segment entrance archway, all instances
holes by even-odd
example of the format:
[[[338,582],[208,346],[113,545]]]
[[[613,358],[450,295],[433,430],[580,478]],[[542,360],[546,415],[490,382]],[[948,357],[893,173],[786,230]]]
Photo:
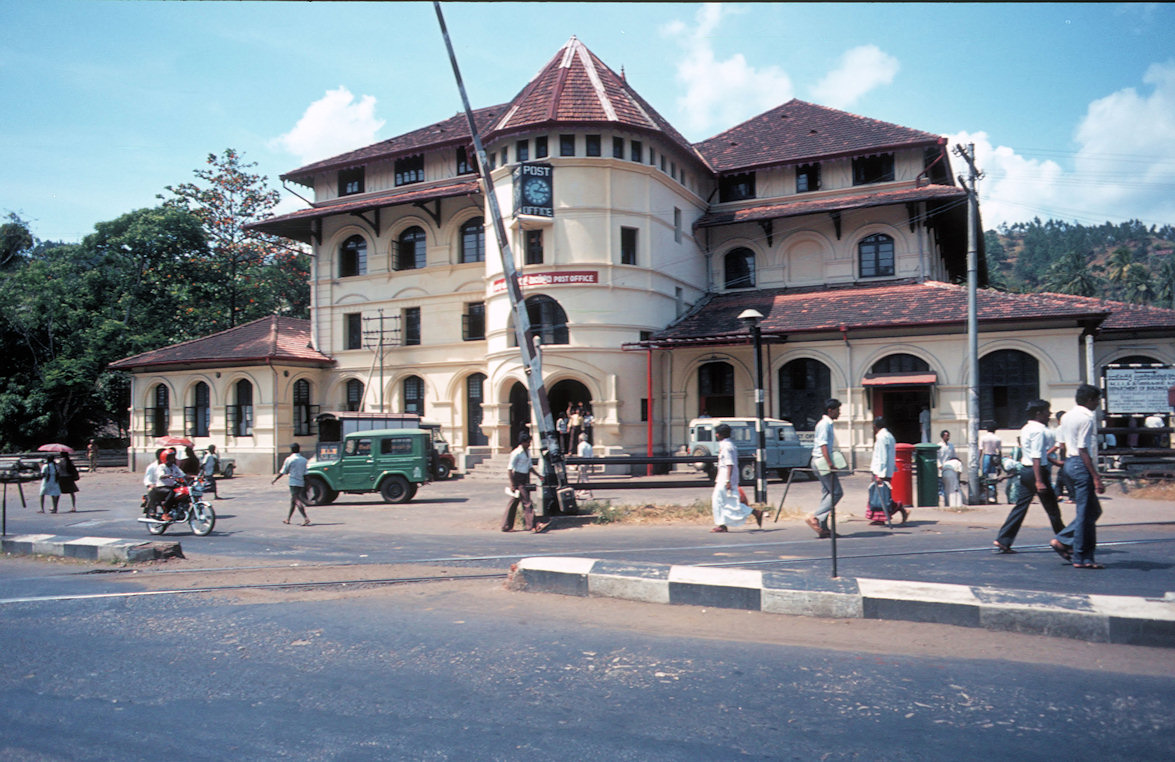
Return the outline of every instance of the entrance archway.
[[[524,428],[528,428],[531,420],[529,393],[525,385],[516,381],[509,392],[509,408],[510,440],[507,444],[507,449],[512,449],[517,444],[519,435]]]
[[[548,395],[553,419],[557,420],[559,414],[565,412],[569,405],[583,403],[585,409],[590,408],[592,400],[590,392],[586,386],[580,382],[573,380],[564,380],[552,385]]]

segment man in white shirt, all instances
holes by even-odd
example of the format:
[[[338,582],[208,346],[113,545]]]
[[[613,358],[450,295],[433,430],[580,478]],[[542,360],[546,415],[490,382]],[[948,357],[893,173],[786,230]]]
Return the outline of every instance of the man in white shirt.
[[[715,436],[719,444],[717,471],[712,497],[712,514],[715,525],[711,532],[728,532],[728,526],[737,526],[744,523],[748,515],[753,515],[759,527],[762,527],[762,511],[743,503],[739,494],[739,474],[738,451],[730,437],[733,429],[727,424],[723,423],[715,427]]]
[[[981,468],[981,473],[988,478],[986,499],[990,502],[996,502],[998,498],[998,491],[996,486],[995,479],[1001,468],[1002,441],[996,433],[997,422],[989,420],[985,422],[984,427],[986,431],[979,438],[978,444],[982,455]]]
[[[183,482],[185,476],[176,463],[176,454],[174,449],[166,448],[157,451],[157,462],[148,468],[144,477],[144,483],[149,489],[147,500],[144,513],[152,516],[162,504],[164,513],[159,517],[165,521],[171,521],[169,510],[172,502],[174,488]]]
[[[579,435],[579,441],[576,454],[578,458],[591,458],[595,455],[593,446],[588,440],[586,433]],[[582,482],[587,481],[591,466],[581,464],[577,466],[578,481]]]
[[[931,434],[932,416],[928,406],[923,406],[919,414],[919,423],[922,443],[930,443],[931,439]]]
[[[215,475],[219,465],[219,458],[214,444],[209,444],[207,451],[201,460],[200,467],[200,472],[208,486],[206,491],[212,493],[216,499],[220,498],[218,493]]]
[[[311,523],[306,512],[304,500],[305,477],[309,461],[300,452],[300,444],[295,442],[291,446],[291,453],[284,462],[279,472],[270,483],[275,483],[284,475],[289,475],[290,506],[288,516],[282,523],[289,524],[295,511],[299,511],[303,519],[302,526],[309,526]]]
[[[821,499],[816,512],[806,517],[806,522],[817,534],[821,539],[830,537],[831,533],[828,523],[830,515],[843,495],[838,475],[834,467],[832,453],[837,451],[834,427],[834,421],[839,418],[841,405],[839,400],[832,398],[826,401],[824,405],[825,414],[815,427],[812,459],[821,488]],[[820,459],[826,467],[822,468],[816,465]]]
[[[540,534],[549,528],[549,522],[543,523],[536,522],[534,509],[530,494],[530,474],[535,473],[529,452],[530,434],[524,430],[519,436],[518,446],[511,452],[508,468],[509,487],[512,497],[504,516],[501,532],[512,532],[519,504],[523,508],[524,529]]]
[[[1044,400],[1035,400],[1027,405],[1028,420],[1020,432],[1021,456],[1019,478],[1020,482],[1017,501],[1008,515],[993,544],[997,553],[1006,554],[1014,553],[1012,545],[1034,497],[1039,495],[1041,504],[1049,518],[1054,534],[1061,532],[1064,527],[1056,496],[1053,491],[1050,465],[1053,453],[1056,449],[1055,434],[1046,426],[1051,417],[1050,404]]]
[[[883,417],[879,416],[873,419],[873,428],[875,440],[870,467],[872,482],[880,488],[884,486],[884,498],[888,504],[890,500],[891,481],[895,470],[896,458],[896,440],[892,433],[887,430]],[[908,515],[907,508],[900,507],[904,523]],[[884,524],[884,521],[875,521],[874,524]]]
[[[1062,468],[1066,476],[1071,480],[1077,512],[1074,520],[1050,541],[1051,548],[1079,569],[1100,569],[1105,568],[1095,561],[1096,539],[1096,522],[1101,514],[1099,495],[1106,490],[1096,468],[1097,448],[1096,437],[1097,425],[1095,412],[1100,403],[1101,393],[1098,388],[1088,384],[1081,384],[1075,392],[1076,406],[1065,414],[1060,427],[1059,437],[1066,453],[1066,459]]]

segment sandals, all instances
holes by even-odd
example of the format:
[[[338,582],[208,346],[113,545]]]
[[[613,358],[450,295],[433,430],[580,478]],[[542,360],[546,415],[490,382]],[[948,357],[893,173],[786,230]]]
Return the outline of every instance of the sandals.
[[[1013,550],[1011,546],[1001,543],[997,540],[992,543],[995,549],[995,553],[1000,554],[1014,554],[1018,551]]]
[[[1072,547],[1065,545],[1055,538],[1050,540],[1049,544],[1051,548],[1067,562],[1072,562]]]
[[[311,524],[310,520],[306,519],[301,525],[302,526],[310,526]]]
[[[760,509],[753,509],[752,514],[756,521],[758,528],[762,528],[763,518],[764,512]]]
[[[724,525],[718,525],[710,529],[711,533],[723,533],[728,532],[728,528]]]
[[[1078,569],[1086,569],[1101,570],[1105,568],[1104,566],[1092,561],[1072,564],[1073,568]]]

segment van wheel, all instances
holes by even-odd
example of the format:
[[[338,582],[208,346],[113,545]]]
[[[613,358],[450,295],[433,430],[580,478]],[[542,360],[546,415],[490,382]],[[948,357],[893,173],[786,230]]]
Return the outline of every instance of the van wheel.
[[[317,506],[331,504],[337,497],[338,493],[331,489],[321,477],[313,476],[307,477],[303,493],[304,499],[307,504]]]
[[[791,472],[791,468],[779,468],[776,472],[779,479],[786,482],[789,477]]]
[[[222,478],[232,478],[235,468],[235,464],[229,463],[223,470],[222,474]]]
[[[401,503],[406,502],[412,498],[413,491],[409,482],[402,476],[393,474],[387,477],[381,484],[380,489],[381,495],[386,502],[391,503]]]
[[[438,481],[442,481],[448,479],[451,474],[451,470],[449,464],[442,460],[437,463],[435,470],[435,479]]]
[[[751,463],[740,466],[740,482],[747,483],[752,483],[756,481],[757,474],[756,465],[757,464]]]

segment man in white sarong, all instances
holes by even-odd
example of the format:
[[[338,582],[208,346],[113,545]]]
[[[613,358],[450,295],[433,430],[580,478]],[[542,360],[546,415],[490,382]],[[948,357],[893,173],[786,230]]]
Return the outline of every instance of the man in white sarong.
[[[726,424],[719,424],[715,429],[715,435],[719,443],[719,448],[716,479],[712,496],[712,509],[715,526],[711,532],[728,532],[728,526],[737,526],[743,524],[749,516],[754,516],[758,526],[762,526],[763,511],[755,509],[741,502],[739,494],[739,478],[738,453],[734,443],[730,440],[731,428]]]

